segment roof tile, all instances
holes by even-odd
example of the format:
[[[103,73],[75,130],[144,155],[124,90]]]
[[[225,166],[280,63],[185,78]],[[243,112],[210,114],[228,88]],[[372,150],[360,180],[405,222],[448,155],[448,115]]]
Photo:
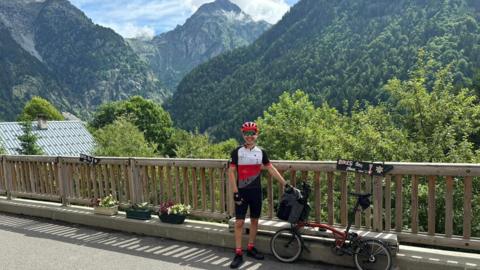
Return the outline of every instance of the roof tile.
[[[81,153],[86,154],[92,154],[94,147],[94,138],[88,131],[85,126],[81,121],[48,121],[48,128],[45,130],[38,130],[36,122],[32,122],[33,133],[37,134],[39,139],[38,138],[37,144],[42,148],[46,155],[57,156],[77,156]],[[3,144],[7,154],[14,155],[18,154],[17,150],[20,146],[17,136],[22,135],[22,128],[19,122],[0,122],[0,143]]]

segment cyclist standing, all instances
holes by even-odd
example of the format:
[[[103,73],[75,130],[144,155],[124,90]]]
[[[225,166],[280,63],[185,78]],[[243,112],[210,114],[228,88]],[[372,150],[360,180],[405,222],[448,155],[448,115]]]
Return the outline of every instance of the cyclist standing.
[[[250,207],[250,218],[251,222],[247,252],[247,256],[260,260],[265,258],[255,247],[255,243],[258,227],[258,220],[260,216],[262,208],[261,173],[262,166],[267,169],[272,176],[279,181],[281,185],[290,188],[282,176],[270,162],[265,151],[256,146],[256,142],[259,130],[255,122],[245,122],[241,128],[242,135],[245,142],[244,145],[239,147],[232,151],[229,169],[229,180],[234,194],[236,223],[235,224],[235,256],[230,266],[232,268],[237,268],[243,263],[242,234],[245,217],[248,207]]]

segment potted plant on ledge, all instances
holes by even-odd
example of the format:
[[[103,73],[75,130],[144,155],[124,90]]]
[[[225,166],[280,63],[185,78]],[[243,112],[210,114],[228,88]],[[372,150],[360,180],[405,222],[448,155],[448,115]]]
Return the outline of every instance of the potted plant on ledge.
[[[92,199],[92,203],[94,208],[94,213],[96,214],[112,216],[117,214],[118,212],[118,201],[117,201],[113,198],[112,194],[109,194],[109,195],[101,199],[97,198]]]
[[[189,205],[181,204],[175,204],[172,202],[168,202],[160,205],[158,213],[159,217],[162,222],[174,224],[180,224],[184,223],[186,216],[191,213],[190,212],[191,207]]]
[[[151,211],[148,202],[144,202],[142,203],[138,203],[130,204],[126,209],[126,217],[132,219],[147,220],[151,219]]]

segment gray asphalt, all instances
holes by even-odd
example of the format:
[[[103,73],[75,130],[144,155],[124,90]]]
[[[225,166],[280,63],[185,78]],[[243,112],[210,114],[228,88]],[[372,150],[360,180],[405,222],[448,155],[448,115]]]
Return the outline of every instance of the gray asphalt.
[[[21,270],[40,269],[50,270],[79,269],[83,270],[124,269],[227,269],[232,258],[232,250],[221,248],[181,242],[158,238],[105,230],[73,224],[58,222],[46,219],[0,213],[0,270]],[[240,269],[279,269],[292,266],[296,269],[333,269],[338,270],[347,268],[301,262],[297,262],[293,264],[284,264],[276,261],[274,257],[268,256],[265,261],[253,261],[247,258],[245,262]]]

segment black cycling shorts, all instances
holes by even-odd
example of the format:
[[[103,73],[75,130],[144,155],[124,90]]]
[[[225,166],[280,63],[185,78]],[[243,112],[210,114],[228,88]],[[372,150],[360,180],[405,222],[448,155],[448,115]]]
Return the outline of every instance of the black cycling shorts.
[[[235,203],[235,213],[236,219],[245,219],[248,207],[250,207],[250,218],[259,218],[261,214],[262,206],[262,189],[246,189],[245,190],[239,189],[239,194],[242,199],[242,204],[239,205]]]

